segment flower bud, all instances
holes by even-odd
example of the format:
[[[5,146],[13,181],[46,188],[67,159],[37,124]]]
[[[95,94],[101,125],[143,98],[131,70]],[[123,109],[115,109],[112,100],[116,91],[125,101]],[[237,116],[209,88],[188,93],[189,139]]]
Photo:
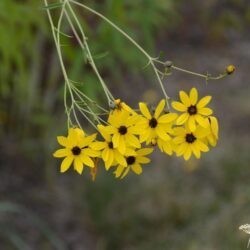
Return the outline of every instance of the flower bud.
[[[235,66],[233,65],[228,65],[226,68],[226,72],[228,75],[234,73],[235,69]]]

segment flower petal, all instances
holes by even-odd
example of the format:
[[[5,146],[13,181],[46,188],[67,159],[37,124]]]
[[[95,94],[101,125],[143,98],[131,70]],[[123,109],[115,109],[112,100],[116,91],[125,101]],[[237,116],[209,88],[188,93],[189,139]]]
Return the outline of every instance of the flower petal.
[[[125,170],[122,175],[121,178],[122,179],[127,175],[130,169],[130,167],[126,167]]]
[[[198,93],[196,88],[192,88],[190,91],[190,95],[189,93],[191,105],[195,105],[197,103],[198,97]]]
[[[83,168],[83,163],[81,161],[79,157],[76,157],[74,160],[74,170],[75,170],[80,174],[82,174]]]
[[[86,165],[92,168],[94,168],[94,162],[93,161],[89,156],[85,155],[81,155],[80,157],[82,162]]]
[[[139,150],[138,149],[137,154],[140,156],[144,156],[152,153],[154,149],[152,148],[143,148]]]
[[[161,126],[157,126],[156,128],[156,132],[157,134],[162,140],[167,141],[171,139],[171,137],[164,131],[166,130],[163,130]]]
[[[196,130],[196,125],[194,116],[190,116],[188,120],[188,127],[192,133],[193,132]]]
[[[136,136],[129,134],[126,136],[127,142],[131,147],[140,148],[141,148],[141,145],[139,140]]]
[[[219,131],[218,122],[216,118],[217,117],[210,117],[209,120],[210,118],[210,122],[211,126],[210,124],[212,132],[216,138],[217,140],[218,138],[218,133]]]
[[[180,91],[179,94],[181,102],[187,107],[189,107],[191,104],[189,97],[184,91]]]
[[[60,168],[60,172],[62,173],[68,170],[72,163],[74,159],[74,158],[73,156],[69,156],[65,158],[62,162]]]
[[[114,157],[117,162],[121,165],[126,167],[127,165],[127,163],[124,157],[124,156],[121,155],[119,151],[118,153],[117,149],[114,154]]]
[[[151,160],[149,158],[141,156],[138,156],[137,159],[138,164],[139,163],[146,164],[150,162]]]
[[[197,140],[195,144],[196,144],[200,151],[204,152],[208,152],[209,150],[208,146],[200,140]]]
[[[61,136],[57,136],[57,140],[59,144],[65,147],[67,147],[68,143],[67,137]]]
[[[71,154],[71,152],[67,149],[63,148],[65,149],[58,149],[58,150],[54,152],[53,156],[57,158],[61,158],[64,157],[72,155]]]
[[[182,112],[183,112],[187,111],[187,107],[180,102],[175,101],[173,102],[172,103],[172,107],[176,110]]]
[[[209,108],[202,108],[198,110],[198,113],[202,115],[207,116],[211,115],[213,112],[213,110]]]
[[[140,175],[142,172],[142,168],[140,164],[135,164],[131,166],[131,169],[138,175]]]
[[[189,158],[191,157],[192,150],[191,152],[191,148],[192,147],[188,146],[183,156],[184,156],[184,158],[186,161],[190,159]]]
[[[110,149],[106,148],[102,151],[102,155],[101,156],[104,162],[108,161],[109,155],[109,150]]]
[[[159,123],[169,123],[173,121],[177,118],[177,114],[173,113],[169,113],[161,116],[160,117],[158,120]]]
[[[204,118],[200,115],[195,115],[195,119],[199,125],[200,125],[204,128],[208,128],[209,124],[209,123],[208,119]]]
[[[91,143],[89,147],[92,149],[97,150],[97,151],[100,150],[104,149],[107,145],[107,142],[100,142],[99,141]]]
[[[165,105],[165,103],[166,103],[164,99],[162,99],[157,106],[155,111],[154,116],[157,120],[158,118],[164,109]]]
[[[119,178],[121,175],[125,167],[121,165],[120,164],[114,172],[116,178]]]
[[[140,110],[143,115],[148,119],[151,119],[152,117],[150,113],[146,104],[147,103],[140,102],[139,105]]]
[[[210,96],[206,96],[204,97],[198,102],[197,107],[199,109],[204,107],[210,102],[212,97]]]
[[[176,121],[176,125],[180,125],[184,124],[187,120],[189,116],[189,114],[188,113],[184,113],[182,114],[178,117]]]
[[[198,149],[199,148],[194,145],[196,144],[192,144],[191,147],[193,153],[197,159],[199,159],[201,155],[200,150]]]

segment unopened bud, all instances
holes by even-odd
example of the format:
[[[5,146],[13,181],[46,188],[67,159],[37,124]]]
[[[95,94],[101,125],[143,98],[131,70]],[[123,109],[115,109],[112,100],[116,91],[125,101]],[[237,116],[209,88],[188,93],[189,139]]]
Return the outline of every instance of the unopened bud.
[[[226,68],[226,72],[228,75],[234,73],[235,69],[235,66],[233,65],[228,65]]]

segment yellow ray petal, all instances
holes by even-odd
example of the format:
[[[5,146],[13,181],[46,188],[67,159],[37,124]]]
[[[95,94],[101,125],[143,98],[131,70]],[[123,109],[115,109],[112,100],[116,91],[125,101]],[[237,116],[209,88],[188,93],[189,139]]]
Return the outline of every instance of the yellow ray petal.
[[[70,150],[63,148],[65,149],[59,149],[54,152],[53,156],[57,158],[61,158],[64,157],[72,155],[71,154]]]
[[[81,155],[80,157],[82,162],[86,165],[93,168],[94,166],[94,162],[93,161],[89,156],[85,155]]]
[[[129,134],[126,136],[126,140],[128,144],[132,147],[139,148],[141,148],[141,145],[139,140],[136,136]]]
[[[154,116],[157,120],[158,118],[164,109],[165,105],[165,101],[166,100],[162,99],[157,106],[155,111]]]
[[[179,94],[181,102],[187,107],[189,107],[191,104],[189,97],[184,91],[180,91]]]
[[[124,154],[126,150],[125,136],[124,138],[124,136],[120,136],[119,145],[117,146],[117,150],[122,154]]]
[[[107,171],[113,163],[114,161],[114,154],[112,150],[109,151],[109,156],[107,161],[105,163],[105,167]]]
[[[190,91],[189,97],[190,95],[190,101],[192,105],[195,105],[197,103],[198,97],[198,93],[196,88],[192,88]]]
[[[68,170],[72,163],[74,159],[74,158],[73,156],[69,156],[67,157],[62,161],[60,169],[60,173],[61,171],[62,173]]]
[[[109,155],[109,151],[111,151],[107,148],[105,148],[102,152],[102,157],[101,155],[102,158],[105,162],[108,161]]]
[[[115,177],[118,178],[120,177],[125,167],[121,165],[118,165],[117,169],[114,171]]]
[[[82,174],[83,168],[83,164],[80,159],[81,158],[77,157],[74,159],[74,170],[78,172],[80,174]]]
[[[121,178],[122,179],[127,175],[130,169],[129,165],[128,167],[125,168],[125,170],[122,175]]]
[[[123,155],[121,155],[117,150],[115,151],[114,152],[114,157],[117,162],[121,165],[126,167],[127,165],[127,163]]]
[[[201,155],[200,153],[200,149],[199,151],[198,147],[195,146],[195,144],[191,144],[191,148],[193,153],[197,159],[199,159]]]
[[[149,158],[141,156],[138,156],[137,158],[137,162],[142,164],[146,164],[150,162],[151,160]]]
[[[177,147],[176,150],[176,155],[179,156],[183,155],[186,151],[188,147],[188,144],[186,143],[181,143],[183,144],[179,144],[181,145]]]
[[[209,108],[200,108],[202,109],[198,109],[198,113],[202,115],[207,116],[211,115],[213,112],[213,110]]]
[[[119,146],[120,140],[120,134],[117,133],[113,135],[115,136],[112,137],[112,140],[114,148],[117,148]]]
[[[142,102],[140,102],[139,105],[140,110],[143,115],[148,119],[151,119],[152,117],[150,113],[146,104]]]
[[[204,97],[198,102],[197,107],[199,109],[203,108],[204,107],[210,102],[212,97],[210,96],[206,96]]]
[[[89,146],[90,148],[99,151],[97,150],[102,150],[103,149],[107,146],[107,142],[102,142],[96,141],[98,142],[92,142]]]
[[[176,121],[176,125],[180,125],[184,124],[187,120],[189,116],[189,114],[188,113],[184,113],[182,114],[178,117]]]
[[[86,149],[82,149],[83,153],[91,157],[99,157],[101,155],[100,151],[98,151],[88,148],[84,148]]]
[[[210,127],[211,125],[212,132],[216,138],[217,139],[218,139],[218,135],[219,129],[218,122],[216,118],[217,117],[211,117],[209,118],[210,120],[210,125],[211,123]]]
[[[176,110],[182,112],[183,112],[187,111],[187,107],[180,102],[175,101],[173,102],[172,103],[172,107]]]
[[[171,139],[171,137],[167,134],[165,130],[163,130],[161,126],[158,125],[156,128],[156,132],[157,134],[162,140],[167,141]]]
[[[186,161],[189,160],[189,159],[191,156],[192,151],[191,150],[190,146],[188,146],[183,156],[184,156],[184,158]]]
[[[143,149],[139,149],[137,152],[138,155],[140,156],[144,156],[152,153],[154,149],[152,148],[141,148]]]
[[[197,114],[196,116],[195,114],[195,119],[199,125],[200,125],[204,128],[208,128],[209,124],[209,123],[208,119],[202,117],[201,115]]]
[[[67,147],[68,143],[67,137],[61,136],[57,136],[57,140],[59,144],[65,147]]]
[[[131,169],[138,175],[140,175],[142,172],[142,168],[140,164],[135,164],[131,166]]]
[[[196,130],[196,125],[194,116],[190,116],[188,120],[188,127],[192,133],[193,132]]]
[[[97,125],[98,129],[98,130],[102,136],[106,141],[110,141],[111,139],[110,133],[108,133],[106,127],[102,125]]]
[[[173,121],[177,118],[177,114],[173,113],[169,113],[169,114],[162,115],[158,120],[159,123],[169,123]]]
[[[200,140],[197,140],[195,143],[195,147],[196,145],[198,149],[203,152],[208,152],[209,150],[208,146]]]

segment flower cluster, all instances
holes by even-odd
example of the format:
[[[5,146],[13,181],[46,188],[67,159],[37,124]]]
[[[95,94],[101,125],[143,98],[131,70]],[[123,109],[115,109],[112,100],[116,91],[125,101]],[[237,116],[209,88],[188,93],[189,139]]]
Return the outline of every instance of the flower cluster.
[[[146,103],[140,101],[138,110],[134,110],[125,103],[120,101],[119,99],[114,102],[114,108],[109,112],[106,124],[97,124],[98,133],[87,136],[83,130],[79,128],[70,128],[67,137],[57,136],[58,142],[65,148],[57,150],[54,154],[54,157],[60,157],[64,158],[61,164],[61,172],[65,172],[73,164],[74,169],[81,175],[85,165],[92,169],[92,173],[96,173],[93,169],[97,168],[98,159],[102,160],[107,171],[112,169],[116,178],[124,178],[131,171],[138,175],[142,173],[142,165],[150,162],[149,156],[153,151],[155,147],[159,147],[160,151],[170,155],[183,156],[186,161],[193,155],[200,159],[201,153],[209,151],[209,146],[216,146],[218,138],[218,123],[216,117],[212,116],[213,111],[206,106],[211,101],[211,96],[206,96],[198,100],[198,93],[196,88],[192,88],[189,94],[181,90],[179,94],[181,100],[172,102],[172,107],[176,112],[171,112],[166,109],[166,100],[161,100],[155,109],[149,108]]]

